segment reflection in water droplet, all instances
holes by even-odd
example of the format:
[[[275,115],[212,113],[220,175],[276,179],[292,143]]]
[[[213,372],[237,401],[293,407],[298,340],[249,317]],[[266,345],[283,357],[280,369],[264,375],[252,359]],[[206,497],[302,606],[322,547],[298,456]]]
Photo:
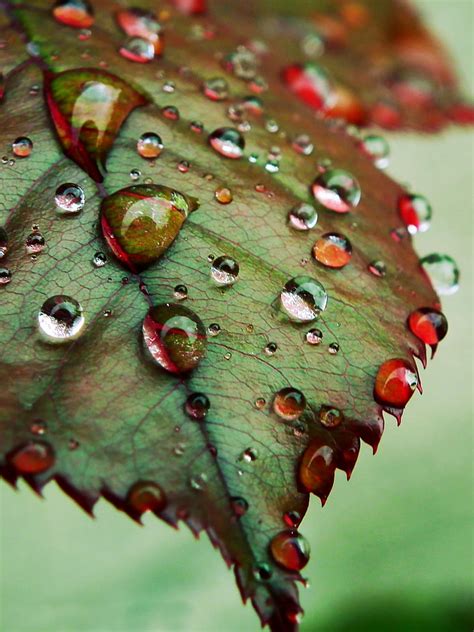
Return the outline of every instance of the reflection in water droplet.
[[[51,343],[62,343],[69,342],[78,338],[82,333],[84,328],[85,322],[81,305],[73,298],[63,295],[56,295],[46,300],[38,314],[38,322],[39,330],[44,340]]]
[[[233,200],[233,196],[231,190],[225,187],[219,187],[215,192],[215,197],[217,201],[221,204],[225,205],[231,203]]]
[[[282,290],[280,296],[281,305],[290,319],[296,322],[310,322],[318,317],[321,311],[326,309],[328,298],[327,294],[322,284],[308,276],[298,276],[288,281]]]
[[[319,238],[314,245],[312,252],[315,259],[324,266],[336,269],[344,267],[350,262],[352,255],[352,247],[350,241],[345,237],[338,233],[326,233]]]
[[[312,345],[317,345],[321,344],[323,336],[321,330],[314,328],[316,329],[311,329],[306,333],[305,338],[306,342]]]
[[[227,286],[234,284],[238,280],[239,272],[239,265],[235,260],[227,256],[220,256],[213,260],[211,267],[211,277],[218,285]]]
[[[164,147],[161,137],[157,134],[153,132],[148,132],[141,135],[137,142],[137,151],[140,156],[147,159],[154,159],[158,157],[162,152]]]
[[[333,428],[339,426],[344,420],[344,416],[342,412],[338,409],[333,407],[327,406],[322,406],[319,412],[319,420],[325,427],[329,428]]]
[[[315,109],[324,111],[330,107],[334,101],[334,91],[328,75],[320,66],[313,63],[307,63],[303,64],[293,64],[283,69],[282,74],[282,79],[291,91],[298,96],[301,100]]]
[[[167,503],[165,493],[159,485],[151,481],[139,481],[130,488],[127,494],[126,502],[131,512],[140,515],[148,511],[159,513],[165,508]]]
[[[310,138],[307,134],[300,134],[293,139],[292,146],[294,150],[298,153],[302,155],[308,156],[312,154],[314,150],[314,146]]]
[[[420,259],[420,264],[428,276],[436,292],[441,295],[453,295],[459,288],[459,279],[460,273],[457,265],[453,258],[447,255],[431,254]]]
[[[274,342],[269,342],[265,347],[265,353],[269,356],[271,356],[275,354],[278,349],[278,345]]]
[[[398,210],[401,218],[406,226],[409,233],[413,235],[419,232],[426,232],[429,228],[431,223],[432,211],[431,206],[426,198],[420,195],[408,194],[403,194],[398,201]]]
[[[94,267],[99,268],[100,268],[106,265],[107,261],[107,259],[106,255],[102,252],[96,252],[94,255],[93,259],[93,263]]]
[[[414,311],[409,315],[408,324],[411,332],[426,344],[433,346],[437,345],[446,336],[448,329],[448,325],[447,320],[443,313],[438,310],[428,307],[424,307]]]
[[[331,355],[337,355],[340,349],[340,347],[338,343],[334,342],[332,343],[330,343],[328,347],[328,350]]]
[[[249,505],[245,498],[239,497],[231,497],[230,502],[231,500],[231,506],[234,513],[237,517],[243,516],[248,510]]]
[[[188,397],[185,404],[185,411],[191,419],[201,420],[205,418],[209,410],[210,406],[210,402],[208,398],[205,394],[199,393],[191,393]]]
[[[1,226],[0,227],[0,259],[4,259],[7,255],[8,251],[8,241],[9,243],[8,235],[5,229]]]
[[[333,448],[325,444],[322,439],[314,439],[305,451],[301,460],[299,470],[299,481],[306,490],[319,496],[323,504],[324,504],[333,486],[336,463],[336,456]]]
[[[258,459],[258,452],[255,448],[249,447],[241,454],[240,459],[248,463],[253,462]]]
[[[202,322],[196,314],[181,304],[161,304],[150,309],[143,323],[143,333],[145,346],[154,361],[162,368],[171,373],[178,374],[186,373],[196,368],[203,358],[205,354],[207,343],[205,328]]]
[[[404,408],[412,396],[418,384],[418,380],[416,372],[413,366],[407,360],[401,359],[393,359],[387,361],[380,366],[375,381],[374,391],[375,399],[381,404],[396,408]]]
[[[208,140],[212,148],[218,153],[227,158],[234,159],[238,159],[242,157],[245,146],[245,139],[239,131],[233,128],[223,127],[215,130],[209,135]]]
[[[213,77],[213,78],[206,80],[203,85],[203,89],[204,95],[208,98],[213,101],[220,101],[224,100],[228,97],[228,93],[229,87],[227,82],[224,78],[220,77]]]
[[[273,410],[279,417],[287,421],[292,421],[298,419],[304,411],[306,407],[306,399],[302,392],[292,387],[286,387],[277,392],[273,401]]]
[[[90,28],[94,22],[94,16],[91,4],[86,0],[57,0],[52,10],[53,15],[57,22],[61,23],[74,28],[81,29]]]
[[[363,137],[359,144],[359,146],[364,153],[372,159],[374,163],[378,168],[383,169],[388,166],[389,162],[390,147],[386,139],[380,135],[370,134]]]
[[[293,571],[298,571],[305,567],[309,560],[310,554],[310,547],[306,538],[293,529],[281,532],[274,537],[271,542],[270,548],[273,558],[279,565],[288,570]]]
[[[121,9],[116,14],[117,23],[124,32],[130,37],[138,37],[149,41],[153,44],[155,55],[159,55],[163,52],[164,42],[162,34],[162,29],[154,14],[145,10],[138,8],[132,8],[128,9]]]
[[[44,250],[46,243],[44,238],[42,234],[38,231],[34,231],[26,238],[25,245],[26,250],[27,254],[33,255],[38,254]]]
[[[0,286],[4,286],[11,282],[12,274],[9,269],[4,267],[0,267]]]
[[[131,37],[118,49],[121,56],[130,61],[138,63],[148,63],[154,59],[155,51],[153,43],[146,39],[139,37]]]
[[[283,519],[286,524],[291,528],[297,528],[300,523],[302,519],[302,518],[299,512],[295,511],[289,511],[284,514]]]
[[[48,443],[41,441],[31,441],[18,448],[11,453],[8,458],[9,462],[20,474],[33,475],[42,473],[49,469],[54,465],[55,459],[53,448]]]
[[[85,200],[85,194],[83,190],[79,185],[71,183],[64,183],[57,188],[55,195],[55,199],[56,209],[59,214],[69,215],[78,213],[84,208]]]
[[[187,299],[188,295],[188,289],[185,285],[181,284],[178,285],[174,287],[174,297],[178,300],[183,300]]]
[[[386,273],[386,266],[384,262],[379,260],[376,260],[371,262],[368,266],[368,270],[375,276],[380,277],[384,277]]]
[[[33,143],[29,138],[25,137],[18,137],[12,144],[12,149],[13,153],[16,157],[23,158],[30,156],[33,148]]]
[[[361,197],[361,191],[358,181],[348,172],[341,169],[330,169],[320,174],[314,181],[312,185],[312,191],[315,198],[325,207],[336,212],[342,213],[346,213],[358,205]]]

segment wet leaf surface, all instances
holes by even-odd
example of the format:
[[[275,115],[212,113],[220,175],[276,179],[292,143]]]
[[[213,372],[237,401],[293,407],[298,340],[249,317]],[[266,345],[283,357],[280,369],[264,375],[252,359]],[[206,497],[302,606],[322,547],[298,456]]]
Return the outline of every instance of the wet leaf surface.
[[[325,503],[337,467],[350,475],[358,456],[361,439],[376,449],[383,430],[383,406],[397,416],[418,382],[413,355],[425,360],[425,343],[436,344],[441,333],[424,340],[410,315],[421,308],[438,317],[439,302],[421,266],[398,210],[404,190],[379,170],[351,128],[318,118],[289,94],[243,13],[213,2],[203,18],[201,3],[179,2],[157,14],[164,31],[163,55],[144,65],[118,53],[125,37],[116,20],[117,2],[97,2],[90,34],[56,21],[41,1],[9,8],[14,27],[5,26],[7,64],[20,63],[6,75],[6,95],[0,111],[0,137],[7,159],[1,166],[1,220],[8,238],[1,261],[11,276],[1,289],[0,423],[2,475],[13,484],[20,474],[38,491],[53,478],[89,512],[101,495],[136,519],[149,509],[174,526],[183,520],[196,534],[204,529],[234,570],[244,599],[251,599],[263,622],[278,630],[296,629],[299,609],[296,583],[309,553],[306,541],[296,532],[312,491]],[[136,275],[118,254],[117,244],[136,258],[145,245],[148,267]],[[149,160],[136,146],[147,133],[159,135],[159,157]],[[210,99],[202,85],[214,77],[225,78],[227,96]],[[11,144],[20,137],[32,140],[29,156],[13,156]],[[49,88],[61,76],[75,79],[64,95]],[[116,224],[104,240],[100,213]],[[111,95],[110,86],[131,96],[125,103]],[[315,206],[317,219],[309,212],[294,211],[303,203]],[[58,135],[58,110],[64,123]],[[26,40],[33,55],[25,58]]]

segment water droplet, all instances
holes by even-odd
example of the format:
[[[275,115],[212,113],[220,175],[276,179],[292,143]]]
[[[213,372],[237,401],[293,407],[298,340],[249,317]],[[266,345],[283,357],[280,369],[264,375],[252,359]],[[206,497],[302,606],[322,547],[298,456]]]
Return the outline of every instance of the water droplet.
[[[189,417],[193,418],[191,419],[201,420],[205,418],[209,410],[210,406],[210,402],[208,398],[205,394],[199,393],[191,393],[188,397],[185,404],[185,410]]]
[[[230,502],[231,500],[231,507],[235,515],[239,517],[243,516],[248,510],[249,505],[245,498],[239,497],[231,497]]]
[[[299,481],[306,490],[319,496],[323,504],[324,504],[333,486],[336,463],[336,456],[332,447],[325,445],[321,439],[314,439],[305,451],[301,460],[299,470]]]
[[[27,254],[33,255],[34,254],[38,254],[44,250],[46,244],[45,240],[43,236],[40,232],[34,231],[26,238],[25,245],[26,250]]]
[[[408,318],[408,325],[413,334],[425,343],[433,347],[437,345],[446,336],[448,329],[448,325],[447,320],[443,313],[438,310],[428,307],[424,307],[416,310],[411,313]]]
[[[350,241],[345,237],[338,233],[326,233],[319,238],[314,245],[312,252],[315,259],[324,266],[336,269],[344,267],[350,262],[352,255],[352,247]]]
[[[254,403],[256,409],[261,410],[265,407],[266,403],[266,401],[264,398],[260,397],[256,399]]]
[[[142,175],[140,170],[136,169],[132,169],[129,174],[132,181],[136,181],[140,179],[141,175]]]
[[[250,95],[245,97],[244,97],[239,105],[246,113],[255,116],[262,116],[264,109],[262,101],[258,96],[254,95]]]
[[[169,94],[170,94],[174,93],[176,89],[176,84],[172,81],[167,81],[163,84],[162,91]]]
[[[453,295],[459,288],[459,278],[460,274],[456,262],[449,255],[431,254],[420,259],[420,263],[425,272],[428,276],[436,292],[441,295]]]
[[[233,159],[238,159],[242,157],[245,146],[245,139],[239,131],[233,128],[223,127],[215,130],[209,135],[208,140],[212,148],[218,153],[225,157]]]
[[[263,563],[255,567],[253,572],[254,576],[257,581],[268,581],[272,576],[272,570],[269,564]]]
[[[386,266],[384,262],[380,260],[376,260],[371,262],[368,266],[368,270],[375,276],[380,277],[384,277],[386,273]]]
[[[9,269],[4,267],[0,267],[0,286],[4,286],[11,282],[12,274]]]
[[[270,173],[277,173],[279,170],[279,162],[275,160],[268,160],[265,164],[265,170]]]
[[[187,446],[183,443],[178,443],[173,450],[173,452],[175,455],[176,456],[181,456],[184,454],[186,447]]]
[[[322,406],[319,412],[319,420],[325,427],[329,428],[333,428],[339,426],[344,420],[344,416],[342,412],[338,409],[333,407],[327,406]]]
[[[220,256],[213,260],[211,267],[211,278],[219,285],[226,286],[233,285],[238,280],[239,272],[239,265],[235,260],[227,256]]]
[[[232,73],[237,77],[245,80],[249,80],[254,78],[257,72],[257,60],[255,54],[244,46],[239,46],[237,50],[232,52],[224,58],[223,63],[225,69]]]
[[[124,32],[130,37],[138,37],[148,40],[153,44],[155,55],[159,55],[163,52],[164,42],[162,35],[162,29],[154,14],[145,10],[137,8],[132,8],[128,9],[121,9],[116,14],[117,23]]]
[[[213,336],[217,336],[221,331],[221,328],[219,324],[215,323],[213,323],[209,325],[208,330],[209,335],[215,337]]]
[[[92,262],[93,262],[94,267],[99,268],[100,268],[106,265],[107,261],[107,259],[106,255],[102,252],[96,252],[94,255]]]
[[[289,511],[284,514],[283,519],[286,524],[291,528],[295,528],[298,527],[302,519],[302,518],[299,512],[295,511]]]
[[[400,216],[406,226],[409,233],[413,235],[419,232],[426,232],[430,226],[432,214],[432,210],[431,206],[426,198],[420,195],[404,194],[398,199],[398,208]]]
[[[178,170],[182,173],[186,173],[189,171],[190,167],[190,163],[186,160],[181,160],[178,164]]]
[[[205,354],[207,343],[205,328],[202,322],[196,314],[181,304],[161,304],[150,309],[143,323],[143,333],[145,346],[154,361],[161,367],[170,373],[179,374],[186,373],[196,368]]]
[[[393,359],[387,361],[380,366],[375,381],[374,394],[377,401],[381,404],[396,408],[404,408],[412,396],[418,384],[418,380],[416,372],[413,366],[407,361],[403,359]]]
[[[291,91],[295,94],[304,102],[315,109],[324,111],[333,105],[335,97],[333,87],[328,75],[320,66],[314,63],[309,62],[304,64],[293,64],[283,69],[282,74],[282,79]]]
[[[158,157],[162,152],[164,147],[161,137],[157,134],[153,132],[148,132],[141,135],[137,143],[137,151],[140,156],[147,159],[154,159]]]
[[[265,122],[265,127],[268,132],[274,134],[278,132],[279,130],[279,124],[273,119],[267,119]]]
[[[126,502],[130,510],[134,513],[141,515],[146,512],[150,511],[154,513],[159,513],[165,508],[167,503],[165,493],[159,485],[151,481],[139,481],[130,488],[127,494]]]
[[[317,176],[312,185],[312,191],[315,198],[326,208],[341,213],[346,213],[358,205],[361,197],[361,191],[358,181],[348,172],[341,169],[330,169]]]
[[[118,49],[121,56],[130,61],[138,63],[148,63],[154,59],[155,51],[153,43],[147,39],[139,37],[131,37]]]
[[[38,322],[39,330],[42,336],[47,342],[54,343],[62,343],[69,342],[78,338],[81,334],[84,328],[85,322],[81,305],[74,299],[68,296],[62,295],[56,295],[46,300],[43,304],[38,316]]]
[[[101,225],[103,234],[108,245],[118,260],[133,272],[144,269],[158,259],[170,246],[178,234],[189,212],[197,208],[197,200],[188,197],[175,190],[159,185],[136,185],[122,189],[103,200],[101,206]]]
[[[298,571],[305,567],[309,560],[310,554],[310,547],[306,538],[294,530],[285,530],[276,535],[271,541],[270,550],[275,561],[282,567],[291,571]]]
[[[190,124],[190,129],[195,133],[200,134],[202,133],[204,129],[204,125],[199,121],[192,121]]]
[[[298,276],[288,281],[282,290],[280,296],[281,305],[290,319],[296,322],[310,322],[314,320],[319,316],[320,312],[326,309],[328,298],[327,294],[322,284],[308,276]]]
[[[173,4],[177,10],[186,15],[201,15],[207,13],[207,0],[172,0]]]
[[[374,163],[378,168],[383,169],[387,167],[389,162],[390,147],[386,139],[380,135],[370,134],[363,137],[359,144],[359,146],[364,153],[372,159]]]
[[[214,77],[205,81],[203,85],[203,89],[204,95],[208,98],[213,101],[220,101],[225,100],[228,96],[229,87],[227,82],[224,78],[220,77]]]
[[[203,473],[199,474],[199,475],[191,477],[189,481],[190,486],[193,490],[198,491],[203,491],[207,485],[207,475]]]
[[[306,407],[306,399],[302,392],[292,387],[286,387],[277,392],[273,401],[273,410],[279,417],[287,421],[292,421],[298,419],[304,411]]]
[[[176,121],[180,119],[180,114],[178,108],[172,105],[168,105],[170,106],[164,106],[161,111],[164,117],[170,120],[172,120]]]
[[[277,343],[273,342],[269,342],[266,346],[265,349],[265,353],[270,356],[274,355],[278,349],[278,347]]]
[[[77,29],[90,28],[94,22],[94,15],[92,7],[87,0],[57,0],[52,10],[53,15],[56,21],[60,23]]]
[[[233,196],[231,190],[225,187],[219,187],[215,192],[215,197],[217,201],[221,204],[225,205],[231,203],[233,200]]]
[[[59,214],[69,215],[79,213],[84,208],[85,200],[85,194],[83,190],[79,185],[71,183],[64,183],[57,188],[55,195],[55,199],[56,209]]]
[[[328,347],[328,352],[332,355],[337,355],[340,349],[340,347],[338,343],[334,342],[332,343],[330,343]]]
[[[228,352],[224,354],[224,359],[228,361],[229,360],[232,358],[232,353],[230,352]]]
[[[8,251],[8,241],[9,243],[8,235],[5,229],[1,226],[0,227],[0,259],[4,259],[7,255]]]
[[[187,299],[188,295],[188,289],[185,285],[181,284],[178,285],[174,287],[174,297],[178,300],[183,300]]]
[[[33,148],[33,143],[29,138],[25,137],[18,137],[12,144],[12,150],[14,155],[19,158],[24,158],[30,156]]]
[[[300,134],[293,139],[292,146],[294,150],[298,153],[302,155],[308,156],[312,154],[314,150],[314,146],[310,138],[307,134]]]
[[[31,433],[38,436],[41,436],[45,434],[47,430],[47,423],[40,419],[36,419],[31,423],[30,428]]]
[[[290,227],[296,230],[303,231],[311,229],[317,224],[318,219],[318,215],[314,207],[305,203],[301,203],[291,209],[288,215],[288,222]]]
[[[323,335],[321,331],[321,330],[314,328],[316,329],[311,329],[306,333],[305,338],[306,342],[312,345],[317,345],[321,344]]]
[[[112,310],[108,309],[104,309],[106,310],[103,310],[103,315],[105,318],[109,318],[111,317],[113,313]]]
[[[249,447],[241,454],[240,459],[241,460],[248,463],[254,462],[258,457],[258,452],[255,448]]]

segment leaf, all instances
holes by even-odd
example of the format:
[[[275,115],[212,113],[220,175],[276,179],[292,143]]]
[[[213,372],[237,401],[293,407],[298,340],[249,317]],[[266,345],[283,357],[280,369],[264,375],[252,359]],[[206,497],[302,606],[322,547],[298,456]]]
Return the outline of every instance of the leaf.
[[[307,108],[292,99],[265,57],[238,46],[253,36],[247,20],[236,15],[231,27],[220,4],[212,5],[205,19],[164,11],[165,45],[162,58],[138,65],[118,53],[124,37],[114,17],[115,2],[98,2],[90,36],[55,20],[39,0],[9,10],[16,28],[30,39],[31,60],[23,62],[22,47],[11,34],[21,65],[7,73],[0,135],[4,146],[19,145],[22,152],[2,166],[2,215],[8,240],[0,244],[11,278],[2,271],[0,393],[1,474],[13,484],[21,474],[38,493],[52,478],[88,512],[102,495],[136,520],[148,508],[173,526],[183,521],[197,534],[204,529],[234,571],[244,600],[250,598],[262,621],[276,630],[295,630],[300,609],[296,584],[308,555],[308,544],[295,532],[308,506],[308,490],[327,500],[337,467],[350,476],[362,439],[376,449],[383,431],[383,408],[399,417],[418,380],[412,356],[425,360],[425,341],[434,345],[446,333],[437,298],[419,263],[397,208],[405,191],[376,168],[367,138],[309,115]],[[105,176],[91,168],[93,159],[106,160],[89,141],[68,158],[56,135],[54,108],[70,96],[48,90],[48,77],[67,77],[69,72],[85,77],[114,77],[138,106],[110,130]],[[148,266],[138,276],[115,259],[117,233],[132,207],[137,237],[118,246]],[[136,142],[148,132],[159,136],[156,160],[141,158]],[[416,212],[408,225],[412,233],[431,212],[428,203],[411,196]],[[98,218],[115,224],[106,244]],[[202,84],[216,77],[226,80],[209,91]],[[37,89],[46,78],[46,101]],[[134,195],[140,209],[128,205]],[[106,94],[100,108],[111,105]]]

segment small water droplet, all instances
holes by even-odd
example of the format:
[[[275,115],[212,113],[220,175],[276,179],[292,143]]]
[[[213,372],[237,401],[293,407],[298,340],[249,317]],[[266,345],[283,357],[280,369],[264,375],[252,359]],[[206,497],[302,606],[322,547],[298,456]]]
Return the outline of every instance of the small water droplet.
[[[30,428],[30,432],[35,435],[41,436],[45,434],[47,430],[47,423],[40,419],[36,419],[31,423]]]
[[[305,338],[306,342],[312,345],[320,345],[322,341],[323,335],[320,329],[314,328],[315,329],[311,329],[306,333]]]
[[[430,226],[432,214],[432,210],[431,206],[426,198],[420,195],[410,194],[403,194],[398,201],[398,210],[401,218],[406,226],[409,233],[413,235],[419,232],[426,232]]]
[[[205,81],[203,85],[203,92],[205,96],[209,99],[213,101],[220,101],[225,100],[228,96],[229,87],[227,82],[224,78],[220,77],[214,77]]]
[[[215,323],[213,323],[209,325],[208,330],[209,335],[215,337],[213,336],[217,336],[221,331],[221,328],[219,324]]]
[[[294,530],[285,530],[276,535],[272,540],[270,545],[270,549],[275,562],[287,570],[294,571],[298,571],[305,567],[309,560],[310,554],[310,547],[308,541],[300,534]]]
[[[247,501],[241,497],[235,496],[230,499],[232,509],[235,515],[239,518],[244,515],[248,510],[249,505]]]
[[[186,444],[182,443],[178,443],[173,450],[173,452],[175,455],[176,456],[182,456],[184,453],[186,448]]]
[[[104,252],[96,252],[94,255],[92,262],[93,262],[94,267],[99,268],[100,268],[106,265],[107,261],[107,258]]]
[[[299,480],[301,484],[306,490],[319,496],[324,505],[333,485],[336,465],[336,456],[332,447],[326,445],[322,439],[318,438],[313,440],[305,451],[301,460],[299,470]]]
[[[318,219],[318,214],[313,206],[305,203],[300,203],[290,210],[288,217],[288,222],[290,227],[300,231],[305,231],[313,228],[316,226]]]
[[[119,51],[121,56],[130,61],[138,63],[147,63],[153,60],[155,55],[155,49],[153,43],[147,39],[139,37],[130,37],[120,46]]]
[[[278,347],[277,343],[274,342],[270,342],[266,345],[265,349],[265,353],[269,356],[271,356],[275,354],[278,349]]]
[[[56,211],[62,215],[70,215],[79,213],[84,208],[85,200],[85,194],[83,190],[79,185],[72,183],[65,183],[56,188],[55,199]]]
[[[250,447],[243,451],[243,452],[240,457],[240,460],[242,460],[247,463],[250,463],[256,461],[258,457],[258,451],[254,448]]]
[[[279,167],[279,162],[276,160],[268,160],[265,164],[265,170],[270,173],[276,173],[279,171],[280,165]]]
[[[222,286],[229,286],[234,284],[238,280],[239,272],[239,265],[235,260],[227,256],[220,256],[213,260],[211,267],[211,276],[215,283]]]
[[[291,528],[295,528],[298,527],[302,519],[302,518],[299,512],[295,511],[289,511],[284,514],[283,519],[286,524]]]
[[[331,80],[326,72],[318,65],[312,62],[308,62],[304,64],[293,64],[283,69],[282,74],[283,80],[291,91],[295,94],[304,102],[315,109],[324,111],[331,107],[335,99],[335,95]]]
[[[34,254],[38,254],[44,250],[46,243],[44,237],[39,231],[35,231],[28,235],[25,241],[25,246],[27,254],[33,255]]]
[[[441,295],[451,295],[458,291],[459,287],[459,269],[453,258],[448,255],[435,254],[431,254],[420,259],[420,263],[425,272],[428,276],[436,292]]]
[[[164,147],[163,141],[159,135],[153,132],[148,132],[141,135],[137,142],[137,151],[140,156],[147,159],[154,159],[158,157],[162,152]]]
[[[136,169],[132,169],[129,174],[132,181],[137,181],[141,176],[142,175],[140,170]]]
[[[358,205],[361,197],[361,191],[360,186],[356,179],[347,171],[340,169],[330,169],[317,176],[312,185],[312,191],[315,198],[326,208],[341,213],[346,213]]]
[[[193,490],[198,491],[203,491],[207,485],[207,475],[204,473],[200,473],[199,475],[191,477],[189,481],[190,486]]]
[[[198,121],[192,121],[190,124],[190,130],[197,134],[201,134],[204,130],[204,126],[202,122]]]
[[[56,21],[71,27],[79,29],[90,28],[94,22],[94,15],[92,7],[87,0],[57,0],[53,7],[52,12]]]
[[[388,166],[389,162],[390,147],[386,139],[381,136],[373,134],[368,134],[362,138],[359,144],[360,149],[368,156],[372,159],[374,163],[378,168],[383,169]]]
[[[162,91],[166,93],[171,94],[175,92],[176,88],[176,84],[172,81],[169,80],[164,83],[162,87]]]
[[[352,255],[352,247],[350,241],[344,236],[338,233],[326,233],[319,238],[314,245],[312,252],[314,257],[318,262],[327,267],[337,269],[344,267],[350,262]]]
[[[38,316],[38,324],[40,333],[45,341],[52,343],[62,343],[69,342],[78,338],[83,331],[85,323],[82,308],[78,301],[70,297],[63,295],[56,295],[46,300],[43,304]]]
[[[380,260],[376,260],[369,263],[368,268],[368,269],[372,275],[379,277],[384,277],[386,273],[386,266],[384,262]]]
[[[146,512],[150,511],[154,513],[159,513],[165,508],[167,503],[165,493],[158,484],[151,481],[139,481],[130,488],[127,494],[126,502],[130,510],[134,513],[141,515]]]
[[[254,576],[257,581],[267,581],[271,578],[273,573],[271,568],[269,564],[263,563],[255,567],[253,572]]]
[[[298,322],[310,322],[314,320],[319,316],[320,312],[326,309],[328,298],[327,294],[322,284],[308,276],[298,276],[288,281],[282,290],[280,296],[280,303],[284,310],[291,320]]]
[[[33,147],[33,142],[29,138],[25,137],[18,137],[12,144],[12,149],[13,153],[16,157],[21,158],[29,157],[32,151]]]
[[[5,229],[1,226],[0,227],[0,259],[4,259],[7,255],[8,251],[8,244],[9,242],[8,235]]]
[[[342,412],[338,409],[334,407],[326,406],[322,406],[319,412],[319,420],[325,427],[329,428],[333,428],[339,426],[344,420],[344,416]]]
[[[215,192],[215,197],[217,201],[221,204],[226,205],[232,202],[233,200],[233,196],[231,190],[225,187],[219,187]]]
[[[228,361],[229,360],[232,358],[232,353],[230,352],[228,352],[224,354],[224,359]]]
[[[266,405],[266,401],[264,398],[260,397],[255,400],[254,405],[258,410],[262,410],[265,406]]]
[[[302,155],[308,156],[312,154],[314,150],[314,145],[310,138],[307,134],[300,134],[294,138],[292,142],[292,146],[294,150],[298,153]]]
[[[11,271],[7,268],[3,267],[0,267],[0,286],[4,286],[11,282],[12,275]]]
[[[448,329],[448,325],[447,320],[443,313],[433,308],[427,307],[416,309],[408,316],[408,325],[413,334],[425,343],[433,347],[437,345],[446,336]]]
[[[242,157],[245,146],[245,139],[239,131],[233,128],[223,127],[215,130],[209,135],[208,140],[211,147],[218,153],[227,158],[234,159],[238,159]]]
[[[191,419],[202,420],[206,417],[210,407],[210,402],[208,398],[205,394],[199,393],[191,393],[188,397],[185,404],[185,411]]]
[[[278,132],[279,130],[279,124],[273,119],[267,119],[265,122],[265,129],[270,133],[274,134]]]
[[[338,343],[334,342],[332,343],[330,343],[328,347],[328,352],[332,355],[337,355],[340,349],[340,347]]]
[[[68,449],[72,451],[73,451],[79,448],[80,447],[80,443],[75,439],[74,440],[73,438],[68,441]]]
[[[279,417],[287,421],[292,421],[298,419],[304,411],[306,407],[306,399],[302,392],[292,387],[285,387],[276,393],[273,403],[273,410]]]
[[[180,119],[180,114],[178,108],[172,105],[168,105],[170,106],[164,106],[161,111],[164,117],[170,120],[172,120],[176,121]]]
[[[249,80],[254,78],[257,72],[257,59],[254,53],[244,46],[239,46],[236,51],[234,51],[225,57],[223,61],[223,65],[226,70],[232,73],[240,79]]]
[[[183,300],[187,299],[188,295],[188,289],[185,285],[181,284],[178,285],[174,287],[174,297],[178,300]]]

